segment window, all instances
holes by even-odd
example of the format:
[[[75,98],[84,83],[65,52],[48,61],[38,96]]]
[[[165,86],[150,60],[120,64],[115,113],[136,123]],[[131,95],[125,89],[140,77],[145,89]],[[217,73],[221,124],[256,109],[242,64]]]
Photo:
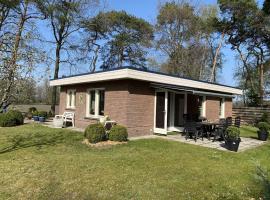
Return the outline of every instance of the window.
[[[224,118],[225,116],[225,102],[224,98],[220,98],[219,105],[219,114],[220,118]]]
[[[104,116],[105,92],[105,90],[103,89],[89,89],[87,93],[87,101],[86,116],[90,117],[93,116],[95,117]]]
[[[75,108],[76,98],[76,90],[72,89],[71,90],[67,90],[67,103],[66,107],[69,108]]]
[[[199,112],[199,116],[204,117],[205,117],[205,111],[206,97],[204,96],[199,96],[198,101]]]

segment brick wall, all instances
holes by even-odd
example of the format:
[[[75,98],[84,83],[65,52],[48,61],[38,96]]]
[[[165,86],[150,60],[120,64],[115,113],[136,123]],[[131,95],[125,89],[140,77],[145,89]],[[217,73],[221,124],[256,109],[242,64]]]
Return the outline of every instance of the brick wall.
[[[96,123],[97,121],[96,119],[92,119],[86,118],[86,93],[87,89],[92,88],[105,88],[105,102],[104,109],[105,115],[109,115],[110,118],[116,121],[121,124],[126,125],[127,123],[127,110],[128,88],[128,81],[122,80],[110,82],[95,83],[78,85],[66,86],[62,86],[60,96],[60,113],[63,113],[65,111],[71,111],[75,112],[75,126],[78,127],[84,128],[88,125],[92,123]],[[66,91],[69,89],[76,89],[76,109],[66,109]]]
[[[141,135],[152,134],[154,123],[154,98],[155,92],[153,88],[150,88],[150,86],[148,82],[136,81],[131,81],[130,80],[128,92],[129,90],[128,107],[127,116],[129,132],[130,135],[137,135],[135,136]]]
[[[220,98],[216,97],[208,96],[206,98],[206,118],[209,120],[215,120],[219,119],[219,108]]]
[[[92,88],[105,88],[105,104],[104,109],[105,115],[108,115],[111,119],[116,121],[118,124],[122,124],[128,128],[129,136],[142,135],[152,134],[151,133],[150,129],[153,129],[154,111],[154,89],[149,87],[149,83],[145,82],[128,80],[120,80],[116,81],[112,81],[97,83],[83,84],[79,85],[65,86],[61,87],[60,100],[60,113],[63,113],[65,111],[71,111],[75,112],[75,127],[85,128],[87,125],[98,122],[96,121],[98,120],[85,118],[86,114],[86,93],[87,89]],[[76,109],[66,109],[66,91],[69,89],[76,89]]]
[[[219,119],[219,104],[220,98],[218,97],[212,97],[208,96],[207,98],[206,96],[206,118],[210,120],[214,120]],[[231,117],[232,115],[232,98],[225,98],[225,118],[227,117]]]
[[[226,98],[225,101],[225,117],[232,117],[232,104],[233,106],[232,102],[232,98]]]

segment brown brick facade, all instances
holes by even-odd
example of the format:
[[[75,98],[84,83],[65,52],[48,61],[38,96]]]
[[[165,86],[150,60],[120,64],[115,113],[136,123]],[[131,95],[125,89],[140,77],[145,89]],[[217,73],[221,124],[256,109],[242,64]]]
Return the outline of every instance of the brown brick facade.
[[[149,83],[145,82],[122,80],[115,81],[98,83],[85,84],[81,85],[63,86],[61,87],[60,100],[59,112],[62,113],[65,111],[71,111],[75,112],[75,126],[83,128],[92,123],[96,123],[98,121],[96,119],[92,119],[86,118],[86,93],[87,89],[94,88],[105,88],[105,102],[104,109],[105,115],[107,115],[118,123],[126,126],[128,130],[130,136],[139,135],[145,135],[151,133],[150,129],[153,129],[153,123],[154,115],[153,111],[154,105],[154,89],[149,87]],[[76,109],[66,109],[66,91],[69,89],[76,89]]]
[[[113,81],[65,86],[61,86],[59,113],[61,114],[65,111],[71,111],[75,112],[75,126],[83,128],[92,123],[96,123],[97,119],[92,119],[86,118],[86,93],[89,88],[105,88],[105,102],[104,109],[105,115],[108,115],[111,119],[116,121],[119,124],[125,125],[128,129],[129,136],[135,136],[151,134],[153,133],[154,119],[154,109],[155,89],[150,87],[150,83],[141,81],[131,80],[117,80]],[[214,120],[219,119],[219,97],[206,97],[206,115],[207,119]],[[76,109],[66,109],[66,93],[68,89],[76,89]],[[188,113],[198,114],[198,96],[189,94],[187,101],[188,104],[187,109]],[[232,99],[225,99],[225,117],[232,115]]]
[[[206,118],[210,120],[215,120],[220,118],[219,114],[220,106],[220,98],[218,97],[212,97],[208,96],[207,98],[206,96]],[[225,98],[225,118],[227,117],[231,117],[232,115],[232,99],[230,98]]]

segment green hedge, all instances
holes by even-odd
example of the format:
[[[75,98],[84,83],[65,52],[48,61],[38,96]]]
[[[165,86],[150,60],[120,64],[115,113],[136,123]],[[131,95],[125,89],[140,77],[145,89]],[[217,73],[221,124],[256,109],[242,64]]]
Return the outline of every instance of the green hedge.
[[[6,113],[1,114],[0,117],[0,126],[3,127],[9,127],[13,126],[22,125],[24,122],[24,118],[21,112],[16,110],[11,110]]]
[[[90,143],[95,143],[100,142],[106,140],[106,133],[104,128],[102,124],[98,123],[99,124],[92,124],[88,126],[85,130],[84,134],[87,139],[88,139]]]
[[[123,141],[127,141],[128,135],[128,133],[126,127],[120,125],[116,125],[112,127],[109,133],[109,140],[113,141],[117,141],[121,142]]]

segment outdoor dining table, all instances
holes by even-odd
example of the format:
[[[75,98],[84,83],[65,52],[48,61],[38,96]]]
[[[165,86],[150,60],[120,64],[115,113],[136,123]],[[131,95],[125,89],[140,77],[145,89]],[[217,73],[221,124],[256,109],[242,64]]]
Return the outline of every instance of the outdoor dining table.
[[[207,135],[208,139],[210,139],[210,135],[213,135],[214,136],[214,140],[215,140],[217,135],[219,134],[216,130],[217,127],[221,125],[223,125],[219,122],[212,122],[204,121],[202,122],[197,122],[197,128],[201,130],[202,132],[203,130],[203,133]]]

